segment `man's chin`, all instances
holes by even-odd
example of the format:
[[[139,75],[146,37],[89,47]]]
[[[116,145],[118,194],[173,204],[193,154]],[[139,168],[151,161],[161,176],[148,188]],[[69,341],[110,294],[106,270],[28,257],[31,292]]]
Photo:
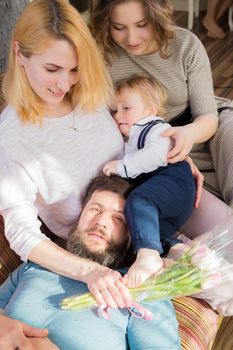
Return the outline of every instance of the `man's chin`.
[[[98,253],[102,254],[108,249],[109,245],[106,241],[102,241],[100,242],[92,240],[86,240],[88,241],[83,241],[83,243],[87,249],[91,252]]]
[[[118,267],[121,261],[123,260],[127,250],[126,246],[126,242],[118,245],[114,244],[116,243],[104,241],[98,242],[91,240],[83,239],[81,233],[74,232],[70,234],[70,236],[67,242],[67,250],[72,253],[80,257],[88,259],[96,262],[102,265],[110,267]]]
[[[88,246],[87,250],[91,253],[98,254],[100,255],[105,253],[106,249],[106,247],[94,246]]]

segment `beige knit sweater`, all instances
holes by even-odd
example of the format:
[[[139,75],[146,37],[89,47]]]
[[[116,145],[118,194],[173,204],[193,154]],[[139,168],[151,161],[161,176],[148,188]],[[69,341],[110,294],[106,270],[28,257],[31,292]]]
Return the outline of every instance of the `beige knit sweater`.
[[[161,58],[158,52],[147,55],[134,56],[128,53],[119,47],[116,47],[118,55],[113,57],[111,65],[109,69],[114,82],[127,77],[133,74],[140,74],[153,76],[163,84],[168,94],[168,101],[166,111],[168,117],[168,121],[173,117],[184,111],[189,103],[190,105],[193,117],[209,113],[216,113],[216,103],[214,97],[212,77],[209,60],[205,49],[199,39],[190,31],[182,28],[176,27],[176,38],[170,44],[166,52],[170,56],[167,58]]]

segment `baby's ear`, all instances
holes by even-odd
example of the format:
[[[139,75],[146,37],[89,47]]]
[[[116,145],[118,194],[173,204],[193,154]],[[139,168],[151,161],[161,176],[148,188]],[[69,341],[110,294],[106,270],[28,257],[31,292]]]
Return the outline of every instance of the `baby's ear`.
[[[158,107],[155,103],[154,105],[149,108],[149,113],[152,115],[157,115],[158,113],[159,108]]]

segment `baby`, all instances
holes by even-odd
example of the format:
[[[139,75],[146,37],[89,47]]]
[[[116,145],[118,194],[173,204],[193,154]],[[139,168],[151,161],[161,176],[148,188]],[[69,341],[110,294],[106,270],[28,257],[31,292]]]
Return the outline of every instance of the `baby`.
[[[165,91],[154,78],[133,76],[121,81],[116,85],[114,102],[112,108],[112,114],[125,140],[125,147],[123,159],[111,161],[105,164],[103,171],[106,175],[117,174],[125,178],[130,178],[136,186],[127,199],[125,211],[134,251],[137,255],[136,260],[123,279],[128,287],[137,287],[153,274],[158,273],[163,266],[163,262],[160,255],[167,253],[170,247],[180,242],[174,236],[176,232],[185,222],[192,212],[195,198],[195,184],[189,164],[185,161],[167,165],[167,154],[172,147],[172,142],[170,138],[160,135],[171,126],[162,119],[166,97]]]

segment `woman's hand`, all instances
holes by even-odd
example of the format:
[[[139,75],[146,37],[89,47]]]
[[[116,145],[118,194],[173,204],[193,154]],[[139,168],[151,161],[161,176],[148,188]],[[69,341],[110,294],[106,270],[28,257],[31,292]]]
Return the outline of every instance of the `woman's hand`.
[[[196,194],[194,206],[196,209],[199,205],[202,193],[203,187],[204,177],[193,162],[191,158],[187,156],[185,160],[188,162],[191,168],[192,173],[194,178],[196,182]]]
[[[202,143],[210,139],[214,135],[217,130],[218,126],[218,116],[211,114],[206,114],[195,118],[193,122],[184,126],[178,127],[172,127],[163,132],[162,136],[166,137],[170,137],[174,142],[174,146],[168,154],[167,161],[169,163],[175,163],[184,160],[187,155],[188,155],[192,148],[194,143]]]
[[[59,350],[59,348],[47,338],[29,338],[30,341],[33,347],[33,350]]]
[[[32,350],[33,347],[28,337],[34,337],[43,338],[48,336],[48,329],[41,329],[32,327],[20,321],[12,319],[6,316],[1,314],[0,317],[0,349],[11,350],[19,349],[28,350]]]
[[[106,267],[101,267],[101,268],[91,272],[87,277],[86,280],[87,285],[90,291],[100,305],[108,306],[112,308],[123,308],[131,306],[132,300],[128,288],[121,281],[121,274],[118,272]]]
[[[201,197],[204,179],[203,175],[201,173],[195,165],[190,157],[187,156],[191,150],[193,146],[194,142],[194,137],[192,132],[192,128],[189,125],[181,127],[173,127],[169,129],[162,133],[162,136],[166,137],[170,137],[174,140],[175,144],[167,156],[167,163],[174,163],[185,160],[189,163],[194,177],[196,182],[196,196],[194,206],[196,209],[199,205]]]
[[[162,134],[163,137],[171,137],[174,143],[174,147],[168,152],[167,158],[167,162],[170,163],[175,163],[179,161],[183,161],[192,149],[194,142],[194,137],[190,127],[189,126],[177,127],[172,127],[168,129],[164,132]]]

